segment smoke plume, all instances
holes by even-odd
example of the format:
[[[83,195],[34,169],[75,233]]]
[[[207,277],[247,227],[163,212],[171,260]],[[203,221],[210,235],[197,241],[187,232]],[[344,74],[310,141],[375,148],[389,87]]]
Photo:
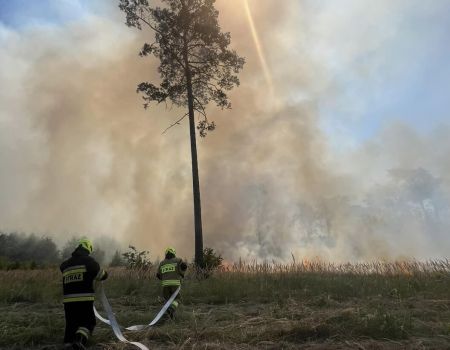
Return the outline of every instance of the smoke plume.
[[[321,126],[320,112],[323,101],[332,101],[339,89],[325,64],[329,53],[321,45],[321,36],[330,34],[331,28],[321,26],[328,13],[295,0],[272,1],[266,0],[248,1],[271,78],[268,85],[242,1],[221,0],[217,2],[223,29],[231,32],[233,46],[247,61],[241,78],[241,86],[231,93],[232,110],[221,111],[211,106],[208,110],[210,118],[216,121],[217,130],[198,142],[205,245],[216,248],[229,260],[240,258],[278,259],[319,257],[328,260],[355,260],[442,257],[449,251],[450,241],[444,235],[449,226],[450,144],[442,126],[430,135],[420,134],[408,125],[394,122],[385,126],[375,138],[345,152],[335,152]],[[98,237],[105,235],[160,256],[166,245],[176,246],[183,257],[191,258],[193,254],[193,206],[188,124],[184,123],[161,133],[185,112],[157,105],[144,110],[135,86],[142,81],[158,81],[157,62],[137,57],[138,51],[150,34],[125,27],[119,10],[107,7],[105,16],[91,16],[59,26],[43,26],[17,30],[0,26],[0,170],[0,224],[3,230],[47,233],[62,243],[76,233]],[[375,50],[385,42],[375,36],[344,47],[341,59],[348,64],[357,55]],[[370,20],[375,22],[388,14],[388,1],[372,9]],[[320,19],[315,28],[311,23],[313,18]]]

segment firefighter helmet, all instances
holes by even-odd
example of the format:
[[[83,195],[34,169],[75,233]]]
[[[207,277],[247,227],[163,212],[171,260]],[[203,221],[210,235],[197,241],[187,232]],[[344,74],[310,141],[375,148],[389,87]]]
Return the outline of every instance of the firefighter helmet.
[[[93,246],[92,241],[87,238],[83,238],[78,241],[79,246],[80,246],[85,249],[90,253],[92,253],[94,247]]]
[[[169,253],[174,254],[172,255],[176,256],[176,250],[172,247],[168,247],[167,249],[166,247],[165,254],[167,255]]]

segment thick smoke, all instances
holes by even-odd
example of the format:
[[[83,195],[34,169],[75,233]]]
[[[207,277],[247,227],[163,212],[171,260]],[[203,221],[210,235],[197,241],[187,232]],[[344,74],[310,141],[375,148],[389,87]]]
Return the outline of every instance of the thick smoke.
[[[211,107],[208,112],[219,128],[206,138],[198,140],[205,244],[220,250],[228,260],[240,258],[285,259],[293,254],[300,258],[320,257],[331,260],[357,260],[445,256],[450,244],[444,233],[448,226],[449,160],[450,143],[442,130],[430,136],[419,135],[405,124],[389,125],[372,141],[344,154],[335,155],[320,127],[320,101],[333,98],[336,87],[326,68],[310,50],[314,46],[308,35],[317,35],[310,28],[311,8],[293,0],[277,2],[267,0],[249,1],[263,50],[272,74],[273,87],[267,86],[242,3],[238,1],[218,1],[223,29],[232,32],[233,45],[247,60],[239,88],[231,93],[232,111],[220,111]],[[144,110],[140,98],[134,91],[138,82],[157,79],[156,62],[138,57],[137,53],[148,33],[135,31],[123,25],[120,13],[109,10],[112,18],[90,17],[58,27],[43,27],[16,31],[0,27],[0,106],[0,222],[2,229],[53,234],[61,243],[75,233],[96,236],[106,235],[159,255],[166,245],[176,245],[182,256],[193,256],[193,208],[188,127],[186,123],[161,133],[184,112],[159,106]],[[358,48],[352,46],[347,53],[350,57]],[[374,11],[374,16],[385,16],[385,11]]]

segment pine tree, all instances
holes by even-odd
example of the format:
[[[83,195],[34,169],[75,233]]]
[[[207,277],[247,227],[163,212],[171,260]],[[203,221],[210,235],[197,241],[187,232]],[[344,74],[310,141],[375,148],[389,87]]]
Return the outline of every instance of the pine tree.
[[[238,73],[243,67],[245,60],[234,51],[229,49],[231,38],[230,33],[223,33],[218,22],[218,11],[214,8],[215,0],[160,0],[161,6],[151,6],[148,0],[120,0],[119,8],[126,13],[126,25],[141,30],[144,26],[154,34],[154,41],[143,45],[139,55],[143,57],[153,55],[161,62],[158,71],[162,80],[159,87],[150,82],[143,82],[138,85],[137,91],[143,94],[145,109],[152,103],[169,102],[179,107],[187,108],[187,113],[170,126],[178,124],[187,116],[189,121],[192,168],[195,229],[195,261],[198,266],[203,266],[203,241],[200,190],[198,168],[196,137],[196,127],[202,138],[215,129],[215,123],[209,120],[206,113],[206,106],[212,101],[221,109],[232,108],[226,92],[239,84]],[[196,112],[199,117],[197,127],[194,119]]]

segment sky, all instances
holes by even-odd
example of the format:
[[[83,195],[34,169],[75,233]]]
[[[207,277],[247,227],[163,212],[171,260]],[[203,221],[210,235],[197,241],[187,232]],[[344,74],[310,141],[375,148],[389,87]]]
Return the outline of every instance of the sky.
[[[309,31],[313,34],[310,40],[317,40],[313,48],[313,55],[324,64],[333,82],[341,92],[330,101],[326,96],[320,107],[323,120],[322,127],[334,141],[336,147],[342,147],[342,137],[351,145],[376,136],[378,130],[392,119],[403,120],[420,131],[429,131],[435,126],[448,121],[450,78],[450,46],[445,44],[450,30],[449,1],[438,0],[428,3],[416,1],[399,1],[397,6],[391,6],[385,11],[380,11],[367,22],[366,9],[369,3],[362,1],[347,0],[338,3],[331,1],[303,1],[312,13]],[[0,21],[3,26],[19,31],[38,26],[59,26],[91,16],[119,17],[119,13],[106,0],[45,0],[41,1],[27,0],[0,0]],[[356,54],[354,46],[373,40],[372,45],[365,50]]]
[[[448,9],[450,5],[448,1],[437,1],[425,3],[415,1],[407,2],[398,1],[396,5],[377,8],[369,19],[366,13],[368,2],[347,1],[336,3],[322,1],[318,6],[322,12],[318,17],[320,21],[311,25],[317,28],[318,35],[327,37],[315,47],[319,59],[324,61],[340,91],[335,101],[323,101],[324,126],[332,138],[334,129],[342,130],[343,134],[357,144],[376,135],[380,128],[394,119],[402,120],[420,131],[428,131],[440,123],[447,121],[450,102],[446,95],[450,82],[450,64],[447,58],[450,52],[450,48],[444,44],[450,28]],[[366,48],[358,52],[358,45]]]
[[[392,244],[391,236],[399,227],[389,220],[381,233],[375,228],[358,239],[356,222],[336,218],[357,216],[356,209],[348,216],[332,198],[351,197],[350,206],[386,192],[391,184],[390,169],[424,169],[442,182],[441,197],[447,196],[450,187],[447,138],[450,116],[450,47],[447,43],[450,30],[450,0],[419,1],[287,0],[277,6],[270,0],[218,0],[222,28],[232,33],[232,45],[248,61],[241,75],[241,86],[231,93],[232,112],[209,109],[219,128],[199,144],[200,168],[205,218],[205,242],[219,248],[226,257],[284,258],[294,251],[301,256],[319,256],[329,259],[413,256],[426,257],[442,256],[450,241],[438,248],[423,223],[407,228],[416,235],[410,246],[401,249]],[[173,122],[177,111],[155,108],[145,112],[134,87],[143,79],[156,79],[156,64],[136,56],[147,34],[127,27],[115,0],[0,0],[0,169],[0,222],[3,230],[46,233],[62,242],[70,234],[81,233],[110,236],[124,244],[134,243],[158,251],[179,235],[183,254],[190,256],[192,231],[189,158],[185,130],[176,127],[163,137],[160,132]],[[318,229],[311,218],[324,207],[330,208],[336,227],[329,229],[335,243],[326,245],[323,239],[310,239]],[[368,237],[375,237],[379,250],[371,253]],[[161,233],[145,235],[152,225]],[[350,250],[346,242],[353,241],[357,241]]]

